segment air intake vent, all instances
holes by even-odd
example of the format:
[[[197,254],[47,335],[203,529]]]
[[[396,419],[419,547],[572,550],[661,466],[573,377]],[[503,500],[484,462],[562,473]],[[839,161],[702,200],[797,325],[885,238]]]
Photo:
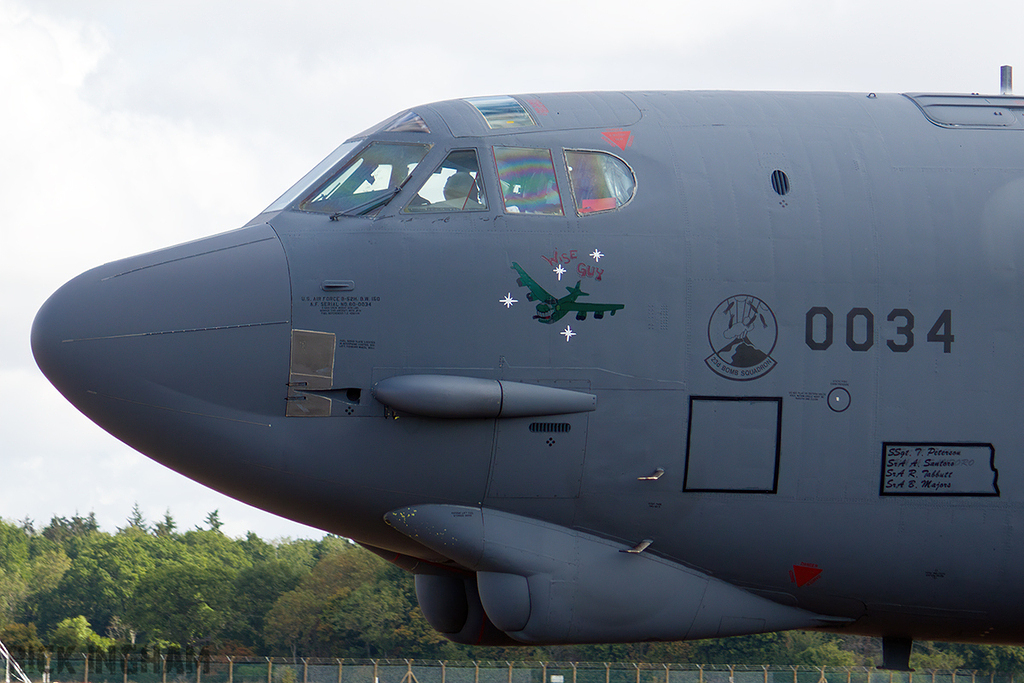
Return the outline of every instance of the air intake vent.
[[[771,176],[771,181],[773,189],[778,195],[783,196],[787,195],[790,190],[790,186],[788,177],[785,172],[778,170],[774,170]]]
[[[567,423],[544,423],[537,422],[529,424],[529,431],[536,433],[565,433],[571,431],[571,424]]]

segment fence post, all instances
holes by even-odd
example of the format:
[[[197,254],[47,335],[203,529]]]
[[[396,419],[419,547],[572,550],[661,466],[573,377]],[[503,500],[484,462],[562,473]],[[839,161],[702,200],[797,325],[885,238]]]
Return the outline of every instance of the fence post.
[[[308,658],[302,658],[303,668],[303,683],[308,683]]]
[[[440,663],[442,668],[442,674],[441,683],[446,683],[446,662],[442,661],[439,660]]]
[[[479,661],[475,661],[474,663],[475,667],[475,677],[474,679],[475,683],[479,683]]]
[[[228,683],[233,683],[233,662],[234,656],[227,656],[229,666],[229,670]]]
[[[508,666],[508,683],[512,683],[513,674],[512,673],[513,663],[510,661],[506,661],[506,662]]]
[[[669,664],[664,664],[665,672],[665,683],[670,683],[670,677]]]
[[[796,666],[792,666],[791,664],[791,668],[793,671],[793,683],[797,683],[797,671],[798,667]]]
[[[606,676],[605,683],[610,683],[610,663],[605,662],[606,672]],[[542,682],[546,683],[546,681]]]
[[[267,663],[267,683],[272,683],[272,657],[266,657]]]
[[[729,683],[734,683],[734,671],[735,665],[728,665],[729,671]]]
[[[201,661],[201,655],[197,654],[195,657],[196,669],[196,683],[201,683],[201,668],[202,670]]]
[[[703,677],[704,672],[703,665],[697,665],[697,667],[699,671],[699,683],[704,683],[704,675]]]
[[[161,653],[160,657],[161,659],[161,679],[162,683],[166,683],[166,661],[167,657],[166,653]]]
[[[825,675],[825,667],[821,665],[820,670],[820,675],[819,682],[817,683],[827,683]]]
[[[89,654],[85,653],[83,656],[85,661],[84,672],[84,683],[88,683],[89,669]]]
[[[547,683],[547,662],[541,662],[542,668],[542,679],[541,683]]]
[[[764,683],[768,683],[768,665],[762,665],[763,670],[764,672],[763,679]]]
[[[379,683],[379,673],[378,666],[379,660],[372,660],[374,667],[374,683]]]
[[[128,683],[128,657],[130,656],[126,652],[123,657],[122,668],[123,666],[123,683]]]
[[[634,662],[634,664],[636,671],[636,683],[640,683],[640,668],[638,663]]]
[[[338,670],[337,683],[342,683],[342,669],[343,663],[342,665],[343,659],[338,657],[337,661],[338,665]]]
[[[573,683],[577,683],[577,666],[575,662],[570,662],[571,665],[573,669],[572,682]],[[510,679],[509,683],[512,683]]]

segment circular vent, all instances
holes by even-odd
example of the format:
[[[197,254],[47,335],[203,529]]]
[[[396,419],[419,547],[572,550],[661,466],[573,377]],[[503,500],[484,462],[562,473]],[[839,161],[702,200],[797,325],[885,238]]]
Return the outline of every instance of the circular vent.
[[[784,196],[788,194],[790,190],[790,185],[788,177],[782,170],[775,170],[771,175],[771,181],[773,190],[780,196]]]

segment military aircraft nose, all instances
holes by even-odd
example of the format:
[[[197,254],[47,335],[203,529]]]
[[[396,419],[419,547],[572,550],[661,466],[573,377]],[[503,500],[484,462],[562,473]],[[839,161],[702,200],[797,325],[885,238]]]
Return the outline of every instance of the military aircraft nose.
[[[289,344],[290,290],[285,254],[273,229],[264,224],[100,266],[71,280],[49,298],[37,314],[32,328],[32,348],[38,366],[59,391],[86,415],[120,439],[175,468],[186,447],[199,449],[195,456],[224,440],[225,425],[268,424],[273,417],[283,415]]]

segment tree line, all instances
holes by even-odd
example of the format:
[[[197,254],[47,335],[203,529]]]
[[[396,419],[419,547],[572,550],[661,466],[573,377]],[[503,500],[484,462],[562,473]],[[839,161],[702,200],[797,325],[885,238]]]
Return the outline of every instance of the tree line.
[[[452,644],[430,628],[418,609],[412,576],[342,537],[266,541],[251,532],[241,539],[223,535],[217,510],[206,516],[205,526],[181,531],[170,512],[154,524],[146,521],[136,505],[124,526],[111,533],[100,530],[94,514],[52,518],[41,530],[29,518],[17,523],[0,520],[0,638],[10,649],[21,652],[198,649],[215,654],[255,656],[436,659],[451,660],[635,661],[722,664],[801,664],[823,666],[872,666],[881,660],[878,639],[808,632],[793,632],[691,642],[511,648],[483,648]],[[911,664],[918,668],[1024,671],[1024,647],[918,643]]]

